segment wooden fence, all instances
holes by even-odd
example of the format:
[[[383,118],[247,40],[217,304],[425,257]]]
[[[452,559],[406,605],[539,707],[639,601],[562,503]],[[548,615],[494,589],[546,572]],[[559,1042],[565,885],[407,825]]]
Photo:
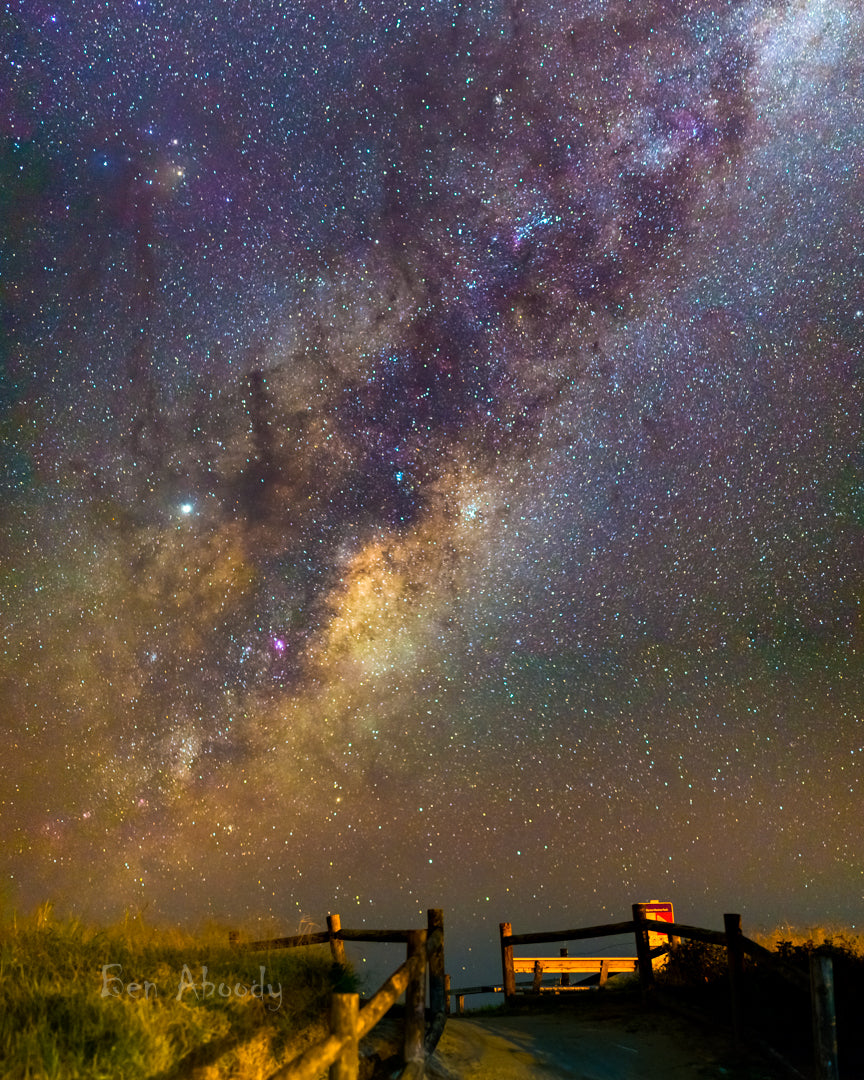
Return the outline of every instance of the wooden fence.
[[[732,1025],[736,1043],[741,1043],[744,1006],[742,988],[745,955],[770,966],[799,989],[810,990],[814,1038],[814,1055],[818,1080],[837,1080],[837,1049],[831,957],[816,955],[811,956],[810,978],[769,950],[743,935],[740,914],[724,914],[724,931],[715,931],[683,924],[646,919],[645,904],[633,904],[632,909],[633,919],[624,922],[540,933],[513,934],[511,923],[500,923],[500,928],[504,1000],[513,1003],[516,995],[515,974],[533,964],[534,977],[532,989],[538,992],[543,973],[582,971],[581,967],[563,966],[569,962],[561,958],[513,958],[513,947],[523,945],[580,940],[633,933],[637,957],[628,961],[637,972],[643,992],[650,993],[654,985],[653,958],[667,951],[667,947],[651,950],[648,932],[667,936],[672,944],[682,937],[726,948],[731,1000]],[[595,958],[584,959],[589,971],[600,970],[599,966],[612,958]]]
[[[373,997],[361,1004],[358,994],[333,994],[329,1035],[271,1074],[269,1080],[315,1080],[322,1070],[329,1067],[331,1080],[357,1080],[359,1073],[359,1043],[385,1015],[401,995],[405,993],[405,1016],[403,1049],[406,1066],[401,1076],[407,1080],[422,1080],[427,1056],[435,1049],[446,1022],[444,986],[445,980],[443,910],[428,909],[427,928],[412,930],[343,930],[339,915],[329,915],[327,932],[241,943],[235,932],[228,937],[236,948],[247,950],[286,948],[329,943],[334,960],[346,964],[344,941],[406,943],[406,961],[391,974]],[[426,1027],[426,975],[428,969],[431,1025]]]
[[[644,912],[646,905],[633,905],[634,919],[626,922],[586,927],[569,930],[513,935],[511,923],[501,923],[499,927],[502,959],[503,989],[506,998],[512,1000],[517,992],[516,975],[520,973],[532,973],[531,991],[536,993],[543,989],[542,978],[544,974],[560,974],[567,978],[554,990],[559,991],[568,986],[570,974],[598,974],[601,986],[611,974],[642,972],[641,961],[649,976],[653,975],[653,960],[668,951],[667,945],[651,950],[646,931],[637,930],[637,908],[639,913],[638,918],[656,932],[658,926],[667,927],[674,924],[645,919]],[[582,940],[632,933],[636,934],[637,957],[568,957],[566,949],[560,949],[560,957],[514,957],[513,948],[518,945],[541,944],[564,940]]]
[[[503,984],[450,989],[450,976],[445,975],[443,911],[429,908],[426,929],[408,930],[343,930],[339,916],[330,914],[326,932],[242,943],[235,932],[228,935],[233,946],[244,950],[277,949],[328,943],[335,961],[346,963],[344,941],[405,943],[407,951],[405,962],[393,972],[371,999],[361,1004],[358,994],[333,994],[329,1035],[274,1072],[268,1080],[313,1080],[329,1066],[331,1080],[357,1080],[359,1073],[359,1044],[404,992],[405,1006],[403,1080],[423,1080],[427,1056],[432,1053],[444,1029],[451,996],[456,996],[461,1013],[467,993],[503,993],[508,1004],[516,999],[516,974],[530,972],[533,980],[519,989],[540,993],[544,974],[561,975],[556,991],[567,990],[571,973],[597,973],[601,980],[620,971],[636,971],[644,994],[650,994],[654,985],[654,958],[668,951],[669,946],[651,950],[648,933],[666,935],[672,948],[682,938],[720,946],[726,950],[731,998],[732,1024],[736,1042],[741,1042],[744,1007],[742,988],[745,955],[768,965],[800,989],[810,990],[817,1080],[838,1080],[832,966],[830,957],[814,954],[811,958],[810,977],[742,934],[740,914],[725,914],[723,932],[646,918],[646,905],[634,903],[632,920],[564,930],[513,935],[511,923],[500,923]],[[568,941],[585,940],[633,933],[636,957],[569,957],[563,948],[559,957],[513,957],[513,947]],[[426,1026],[426,971],[429,975],[430,1027]]]

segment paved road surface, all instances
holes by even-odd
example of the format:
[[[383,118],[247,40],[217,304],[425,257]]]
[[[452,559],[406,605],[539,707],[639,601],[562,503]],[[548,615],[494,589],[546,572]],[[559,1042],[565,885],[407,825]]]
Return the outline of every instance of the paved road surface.
[[[434,1074],[444,1080],[617,1080],[775,1080],[789,1075],[766,1062],[737,1065],[727,1041],[675,1017],[612,1015],[604,1016],[563,1014],[483,1017],[476,1019],[454,1017],[449,1020],[436,1053]]]

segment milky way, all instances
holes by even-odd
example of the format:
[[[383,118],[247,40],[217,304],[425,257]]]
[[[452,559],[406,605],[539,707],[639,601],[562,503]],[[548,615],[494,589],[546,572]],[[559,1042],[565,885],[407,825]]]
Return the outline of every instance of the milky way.
[[[98,917],[147,904],[163,918],[273,916],[289,927],[336,909],[345,923],[413,925],[427,906],[445,906],[457,946],[506,918],[529,929],[623,915],[632,901],[668,897],[694,922],[741,910],[749,921],[860,919],[864,874],[861,828],[864,467],[861,440],[864,237],[864,40],[852,0],[368,4],[236,2],[53,5],[21,0],[3,17],[2,566],[2,878],[9,897],[25,905],[48,897]]]

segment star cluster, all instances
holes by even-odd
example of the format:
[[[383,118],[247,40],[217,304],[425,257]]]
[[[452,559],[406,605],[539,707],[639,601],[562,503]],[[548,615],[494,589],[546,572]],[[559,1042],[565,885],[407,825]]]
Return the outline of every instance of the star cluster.
[[[50,896],[99,915],[150,902],[164,917],[318,917],[333,909],[349,922],[410,924],[427,905],[447,907],[457,954],[478,922],[589,923],[658,895],[700,920],[734,909],[752,920],[858,918],[864,889],[861,830],[864,467],[861,444],[864,241],[864,43],[852,0],[677,0],[490,3],[73,2],[26,2],[5,5],[2,114],[2,651],[0,661],[2,876],[10,895],[27,904]]]

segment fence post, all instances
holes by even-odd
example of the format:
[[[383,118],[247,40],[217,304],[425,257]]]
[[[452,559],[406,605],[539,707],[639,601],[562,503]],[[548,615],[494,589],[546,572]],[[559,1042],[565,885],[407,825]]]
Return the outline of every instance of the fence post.
[[[723,915],[726,940],[727,960],[731,998],[732,1022],[735,1046],[740,1047],[742,1035],[743,993],[743,966],[744,956],[740,913],[728,913]]]
[[[451,975],[445,975],[444,982],[445,1008],[445,1012],[449,1015],[451,1011]]]
[[[834,994],[833,965],[831,956],[811,952],[810,959],[811,993],[815,1066],[818,1080],[838,1080],[838,1056]]]
[[[405,994],[405,1017],[404,1054],[407,1070],[422,1068],[425,1060],[425,1009],[426,987],[426,950],[427,930],[408,930],[407,959],[412,968]]]
[[[461,1016],[464,1012],[464,1007],[465,995],[457,995],[457,1004],[458,1012]]]
[[[229,942],[229,946],[233,949],[239,947],[239,932],[235,930],[229,930],[228,934]]]
[[[543,973],[543,967],[538,958],[534,964],[533,975],[532,992],[539,995],[541,986]]]
[[[328,931],[330,935],[330,947],[332,956],[335,961],[343,966],[347,966],[344,944],[341,939],[336,936],[341,929],[341,917],[337,914],[328,914],[327,919]]]
[[[645,904],[632,904],[632,915],[635,926],[635,939],[640,985],[644,994],[650,991],[654,984],[653,969],[649,943]]]
[[[359,994],[333,994],[331,1002],[331,1033],[343,1039],[343,1048],[336,1062],[330,1067],[329,1074],[330,1080],[359,1080],[359,1042],[358,1038]]]
[[[503,988],[506,1003],[510,1005],[515,997],[515,976],[513,964],[513,945],[504,945],[504,938],[512,934],[512,926],[509,922],[499,923],[499,928],[501,943]]]
[[[570,976],[569,972],[563,972],[560,977],[560,986],[570,986]],[[560,948],[560,955],[563,959],[568,957],[568,949],[565,947]]]
[[[445,962],[443,938],[444,924],[443,909],[428,909],[427,916],[428,935],[430,938],[434,931],[440,929],[442,934],[441,943],[428,958],[429,972],[429,1002],[431,1011],[434,1016],[445,1011]]]

